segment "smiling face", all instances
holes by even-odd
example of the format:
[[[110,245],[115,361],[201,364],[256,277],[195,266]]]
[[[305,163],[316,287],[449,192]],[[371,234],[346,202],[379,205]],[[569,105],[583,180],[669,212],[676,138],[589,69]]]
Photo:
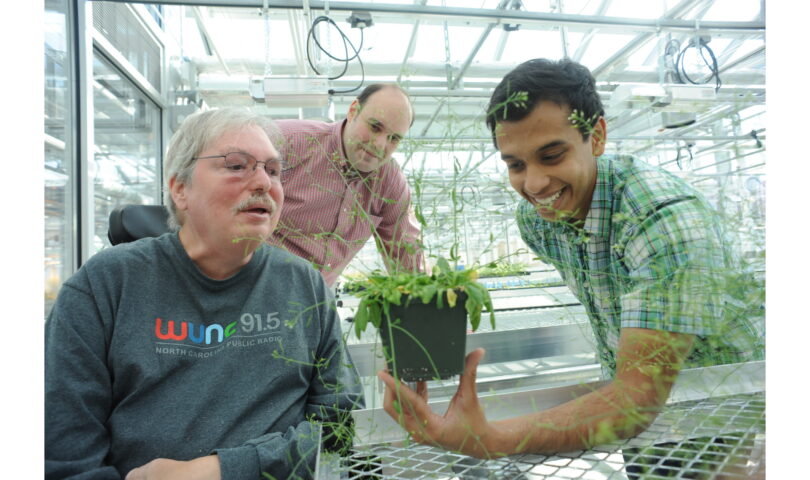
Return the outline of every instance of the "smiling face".
[[[350,165],[361,172],[371,172],[381,167],[383,163],[389,159],[410,127],[412,111],[409,102],[403,93],[396,88],[386,87],[372,94],[362,106],[356,99],[351,105],[347,117],[347,121],[342,134],[346,157]]]
[[[181,237],[195,244],[219,249],[226,245],[233,245],[233,240],[245,238],[260,240],[256,245],[270,236],[277,225],[283,203],[283,191],[280,180],[280,156],[264,131],[257,125],[229,131],[198,154],[190,182],[183,184],[176,181],[176,177],[170,180],[171,193],[182,219]],[[240,152],[256,160],[259,164],[255,171],[241,171],[236,167],[227,167],[222,156],[232,152]]]
[[[510,184],[524,198],[533,204],[542,218],[551,221],[575,221],[585,219],[589,210],[596,180],[596,158],[603,153],[606,128],[604,118],[600,117],[592,134],[586,140],[568,118],[572,112],[568,106],[562,107],[552,102],[544,101],[537,104],[528,116],[519,121],[498,123],[496,131],[498,149],[508,169]]]

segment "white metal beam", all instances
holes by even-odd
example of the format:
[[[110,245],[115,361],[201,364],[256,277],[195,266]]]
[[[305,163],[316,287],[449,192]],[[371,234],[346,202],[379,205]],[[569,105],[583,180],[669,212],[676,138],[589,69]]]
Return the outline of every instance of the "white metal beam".
[[[334,2],[328,5],[331,11],[352,11],[359,10],[383,14],[407,15],[415,19],[422,17],[443,21],[451,17],[461,17],[465,22],[476,21],[491,23],[538,23],[553,27],[565,26],[583,28],[599,27],[623,31],[638,31],[655,32],[672,30],[684,32],[695,31],[696,21],[675,19],[645,19],[625,17],[611,17],[526,11],[452,7],[443,7],[424,5],[410,5],[352,2]],[[740,33],[760,33],[765,31],[765,24],[762,20],[744,22],[724,21],[715,21],[699,22],[700,28],[729,34]],[[263,1],[256,0],[161,0],[161,3],[169,5],[192,5],[234,7],[262,7]],[[292,0],[277,0],[269,2],[268,7],[272,9],[302,9],[301,2]],[[310,7],[314,9],[323,9],[325,5],[320,1],[309,1]],[[143,0],[129,3],[153,3]],[[121,2],[126,0],[111,0]]]

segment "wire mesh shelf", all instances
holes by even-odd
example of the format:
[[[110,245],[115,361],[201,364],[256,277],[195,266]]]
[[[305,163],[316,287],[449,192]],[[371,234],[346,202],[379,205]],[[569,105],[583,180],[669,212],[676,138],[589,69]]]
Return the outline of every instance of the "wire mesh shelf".
[[[698,400],[669,405],[646,431],[626,441],[598,446],[590,450],[548,456],[527,454],[492,460],[481,460],[427,446],[404,442],[374,445],[354,452],[341,462],[340,478],[355,480],[384,479],[578,479],[597,480],[642,479],[715,479],[721,471],[726,479],[764,478],[765,414],[764,392]]]

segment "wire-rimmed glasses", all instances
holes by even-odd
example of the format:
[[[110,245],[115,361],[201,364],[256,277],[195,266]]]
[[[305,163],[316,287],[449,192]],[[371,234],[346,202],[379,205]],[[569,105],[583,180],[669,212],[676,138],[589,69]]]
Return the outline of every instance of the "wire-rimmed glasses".
[[[218,158],[224,158],[224,166],[226,170],[230,175],[244,179],[250,177],[256,171],[259,163],[263,164],[263,168],[270,178],[278,178],[281,171],[281,163],[279,160],[257,161],[252,155],[242,152],[231,152],[221,155],[215,155],[199,157],[194,157],[193,160]]]

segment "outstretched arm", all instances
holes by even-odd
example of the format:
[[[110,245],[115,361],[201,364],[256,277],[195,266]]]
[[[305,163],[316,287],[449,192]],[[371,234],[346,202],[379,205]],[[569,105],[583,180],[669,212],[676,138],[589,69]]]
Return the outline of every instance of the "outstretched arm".
[[[634,436],[648,427],[665,403],[683,361],[689,353],[693,340],[693,336],[652,330],[627,328],[622,330],[617,357],[617,373],[615,379],[604,387],[548,410],[518,417],[491,422],[487,420],[480,405],[475,386],[477,366],[484,353],[481,348],[469,354],[459,387],[443,417],[435,414],[427,404],[427,392],[424,384],[418,385],[416,393],[384,372],[377,374],[387,385],[384,409],[407,430],[417,442],[437,446],[481,458],[490,458],[526,452],[546,454],[583,449],[612,440]]]

